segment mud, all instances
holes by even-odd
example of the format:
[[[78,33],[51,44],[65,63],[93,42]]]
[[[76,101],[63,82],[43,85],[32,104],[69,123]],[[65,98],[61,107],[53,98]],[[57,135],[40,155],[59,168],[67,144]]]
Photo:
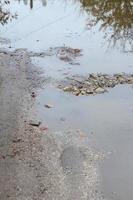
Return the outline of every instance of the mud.
[[[24,122],[30,114],[30,112],[32,101],[30,94],[32,91],[36,89],[41,85],[42,81],[39,77],[39,73],[35,69],[33,65],[31,64],[29,59],[26,54],[22,53],[16,56],[12,56],[8,53],[0,55],[0,74],[1,79],[0,90],[0,97],[1,95],[0,102],[0,181],[0,199],[6,200],[7,199],[23,199],[18,197],[18,193],[24,188],[19,187],[19,181],[23,179],[26,186],[27,178],[20,169],[20,166],[24,165],[24,159],[22,162],[22,153],[25,148],[26,150],[26,145],[24,136],[26,124]],[[25,144],[24,149],[22,148],[22,144]],[[31,149],[29,149],[29,153],[31,153]],[[44,76],[43,81],[46,80]],[[20,174],[21,174],[21,178],[19,179]],[[28,171],[27,174],[28,177]],[[30,189],[30,183],[29,186]]]
[[[131,86],[133,80],[123,80],[122,72],[133,75],[132,49],[132,0],[114,2],[110,0],[98,1],[65,1],[59,0],[51,1],[47,0],[29,1],[24,0],[20,1],[12,0],[7,8],[13,15],[18,14],[17,19],[10,22],[11,14],[7,19],[4,26],[1,25],[1,35],[0,66],[0,159],[0,199],[21,200],[55,199],[60,200],[80,199],[91,200],[104,199],[127,200],[132,199],[132,193],[133,177],[132,175],[133,163],[131,158],[133,142],[132,137],[132,104],[133,98]],[[102,167],[99,169],[99,161],[103,158],[99,152],[101,150],[110,156],[101,163]],[[105,80],[104,73],[109,76],[108,81]],[[113,74],[119,74],[120,77],[116,79]],[[61,89],[55,87],[61,83]],[[31,60],[33,61],[36,66],[32,65]],[[78,99],[75,95],[81,95]],[[103,195],[98,191],[103,191]],[[72,76],[78,74],[81,76]]]
[[[80,137],[80,133],[74,130],[63,132],[64,131],[53,133],[38,126],[32,126],[30,122],[33,121],[38,121],[34,105],[35,98],[32,97],[33,91],[36,95],[38,89],[46,85],[48,80],[42,72],[41,69],[36,69],[32,63],[30,57],[25,50],[22,49],[14,52],[10,52],[3,50],[0,54],[0,134],[0,199],[5,200],[9,199],[10,200],[40,200],[45,199],[49,200],[53,199],[64,200],[72,199],[76,196],[76,199],[101,199],[101,194],[97,191],[99,179],[98,166],[97,167],[98,162],[101,158],[100,154],[90,148],[81,142]]]
[[[25,49],[20,48],[22,49],[16,49],[13,51],[7,51],[7,49],[3,50],[5,49],[0,49],[0,54],[7,54],[11,56],[16,56],[22,53],[28,54],[26,55],[29,57],[39,57],[43,58],[47,56],[55,56],[60,60],[64,61],[65,62],[73,65],[75,64],[77,64],[75,65],[80,64],[76,62],[76,59],[81,56],[82,56],[82,51],[81,49],[77,49],[68,47],[63,46],[65,47],[60,47],[50,48],[47,50],[45,50],[41,52],[36,52],[28,51],[28,50],[24,48]],[[8,42],[8,40],[1,39],[1,42],[6,43],[4,42]]]

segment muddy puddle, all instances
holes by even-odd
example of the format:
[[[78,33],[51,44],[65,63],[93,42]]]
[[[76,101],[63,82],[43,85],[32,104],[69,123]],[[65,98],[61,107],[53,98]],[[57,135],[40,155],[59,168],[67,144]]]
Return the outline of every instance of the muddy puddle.
[[[11,44],[6,47],[19,48],[27,48],[33,51],[42,51],[46,50],[50,48],[66,46],[68,47],[82,49],[84,55],[77,60],[77,64],[70,70],[74,73],[80,73],[80,74],[103,72],[103,73],[118,72],[133,72],[132,56],[131,52],[127,53],[123,53],[123,51],[131,51],[132,45],[131,41],[132,41],[130,30],[132,15],[132,10],[130,11],[129,22],[123,22],[124,15],[121,20],[117,17],[117,6],[119,6],[120,2],[116,5],[111,4],[109,8],[110,12],[115,8],[112,6],[116,6],[116,10],[115,14],[116,16],[112,19],[111,24],[107,24],[106,20],[101,22],[101,21],[97,19],[97,25],[93,25],[96,13],[96,11],[93,12],[93,6],[96,6],[100,16],[100,3],[94,3],[94,5],[85,0],[82,4],[78,1],[52,1],[48,0],[42,7],[42,1],[34,1],[34,5],[32,9],[30,9],[30,2],[27,1],[27,7],[26,5],[26,1],[11,1],[10,9],[13,14],[17,13],[18,15],[17,19],[12,20],[12,22],[4,26],[1,30],[1,34],[3,38],[8,38],[11,40]],[[55,59],[51,64],[55,69],[62,64]],[[108,9],[105,4],[105,10],[103,15],[108,14]],[[127,32],[126,36],[124,36],[122,24]],[[37,62],[41,62],[41,65],[46,65],[44,61],[40,60]],[[104,29],[100,29],[105,22],[106,26],[104,31]],[[115,27],[119,21],[120,27]],[[115,37],[117,32],[119,33],[118,37]],[[115,48],[113,48],[114,42],[115,40]],[[122,12],[126,13],[126,9]],[[106,3],[108,4],[108,0]]]
[[[53,131],[75,129],[87,134],[90,139],[86,141],[84,136],[80,138],[84,142],[105,153],[105,160],[100,164],[101,184],[102,191],[105,199],[114,200],[131,200],[133,196],[132,188],[133,182],[133,163],[132,159],[133,147],[133,127],[132,123],[133,117],[133,91],[132,86],[124,85],[109,89],[108,93],[92,96],[75,96],[54,87],[56,82],[64,79],[69,76],[76,75],[86,75],[92,73],[106,73],[110,74],[115,73],[133,73],[132,30],[132,20],[133,14],[132,1],[118,1],[116,2],[107,0],[105,1],[68,1],[62,0],[54,1],[42,0],[38,1],[12,1],[10,5],[10,9],[12,13],[17,13],[19,17],[1,28],[0,33],[2,37],[1,47],[7,48],[8,50],[13,51],[18,48],[26,48],[28,52],[33,52],[32,59],[33,63],[44,71],[45,76],[50,77],[50,81],[45,89],[38,91],[36,102],[36,109],[40,120],[48,129]],[[55,51],[50,55],[39,56],[33,53],[46,52],[51,48],[55,50],[65,48],[77,49],[82,51],[82,55],[73,57],[69,54],[63,53],[63,58]],[[51,108],[45,108],[46,103],[52,105]]]
[[[39,114],[40,121],[42,121],[43,126],[49,129],[54,131],[65,130],[72,130],[70,129],[78,130],[82,135],[86,134],[89,137],[81,136],[81,142],[86,143],[96,149],[101,151],[105,154],[105,158],[103,162],[101,162],[100,167],[102,183],[102,190],[105,199],[112,199],[119,200],[132,199],[132,193],[133,175],[132,171],[133,167],[132,154],[133,137],[132,133],[133,127],[132,123],[133,115],[133,90],[130,86],[126,85],[127,86],[117,86],[116,88],[110,89],[110,93],[103,94],[96,96],[78,96],[78,97],[65,93],[60,90],[53,87],[49,87],[44,90],[40,92],[37,98],[37,110]],[[52,105],[51,108],[46,108],[44,104],[48,104]]]

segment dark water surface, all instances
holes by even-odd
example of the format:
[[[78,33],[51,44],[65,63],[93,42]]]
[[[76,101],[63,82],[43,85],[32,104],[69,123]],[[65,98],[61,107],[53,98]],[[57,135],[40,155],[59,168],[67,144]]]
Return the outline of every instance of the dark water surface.
[[[52,47],[68,46],[72,48],[78,48],[83,50],[83,55],[77,59],[80,65],[72,65],[64,62],[54,57],[38,58],[34,58],[33,62],[44,70],[47,76],[58,80],[64,78],[66,73],[68,75],[93,73],[101,72],[105,73],[126,72],[133,73],[133,0],[119,0],[115,1],[111,0],[56,0],[40,0],[32,1],[24,0],[22,1],[12,1],[10,5],[11,13],[18,13],[18,18],[1,28],[0,33],[2,37],[7,38],[11,40],[11,44],[3,44],[4,47],[21,48],[25,48],[36,52],[45,50]],[[133,151],[133,88],[126,86],[119,86],[111,90],[107,94],[89,97],[75,97],[49,86],[44,90],[40,91],[37,101],[37,107],[40,119],[48,126],[50,130],[78,129],[89,134],[90,138],[90,144],[107,153],[107,157],[101,165],[102,189],[105,199],[114,200],[133,200],[133,194],[132,188],[133,184],[133,158],[132,160]],[[46,109],[44,106],[45,103],[50,103],[54,105],[53,109]]]

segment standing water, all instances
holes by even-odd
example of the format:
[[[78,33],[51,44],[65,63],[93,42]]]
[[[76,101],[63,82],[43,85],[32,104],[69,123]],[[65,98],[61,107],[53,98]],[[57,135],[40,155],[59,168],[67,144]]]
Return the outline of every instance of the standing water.
[[[12,14],[17,14],[17,18],[12,20],[11,22],[1,27],[1,36],[10,40],[11,43],[1,44],[2,47],[12,50],[19,48],[25,48],[30,52],[43,52],[52,49],[63,47],[73,48],[82,50],[82,55],[78,56],[74,63],[69,62],[65,62],[54,54],[51,56],[40,57],[34,56],[32,60],[37,67],[41,68],[44,74],[53,81],[49,81],[46,88],[40,91],[37,98],[36,107],[40,120],[47,124],[50,130],[54,131],[72,129],[79,129],[89,135],[91,145],[105,153],[105,160],[100,164],[101,182],[101,189],[105,199],[116,200],[133,200],[133,194],[132,188],[133,182],[133,162],[132,158],[133,150],[133,126],[132,122],[133,118],[133,92],[132,88],[126,85],[122,86],[118,86],[110,90],[109,93],[93,96],[79,96],[77,97],[59,90],[55,87],[53,83],[64,80],[66,76],[79,75],[86,75],[90,73],[107,73],[109,74],[127,72],[125,73],[133,73],[133,4],[132,0],[100,0],[96,1],[88,0],[57,0],[19,1],[15,0],[11,2],[9,7]],[[44,103],[51,102],[54,108],[50,109],[44,108]]]

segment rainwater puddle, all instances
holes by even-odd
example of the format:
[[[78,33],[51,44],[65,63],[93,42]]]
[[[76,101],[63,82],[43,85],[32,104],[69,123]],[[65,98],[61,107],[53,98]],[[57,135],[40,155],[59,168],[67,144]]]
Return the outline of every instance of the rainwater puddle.
[[[94,1],[84,0],[86,1],[61,0],[19,1],[11,1],[10,8],[12,13],[18,13],[18,19],[9,23],[0,29],[1,37],[10,39],[11,43],[2,43],[0,47],[5,47],[11,50],[18,48],[24,48],[34,52],[42,52],[52,47],[66,47],[82,49],[82,56],[76,58],[74,65],[59,59],[55,56],[47,56],[43,58],[35,57],[32,60],[36,67],[42,68],[47,76],[57,80],[64,79],[65,76],[77,74],[83,75],[100,72],[105,73],[117,73],[122,72],[133,73],[133,69],[132,48],[132,20],[133,12],[131,0],[113,1],[106,0],[102,1]],[[88,134],[91,140],[87,142],[99,149],[106,152],[109,155],[101,165],[102,189],[105,199],[114,200],[133,200],[133,194],[132,190],[133,180],[133,159],[132,161],[133,147],[133,88],[126,86],[118,86],[112,89],[108,93],[101,95],[85,97],[86,96],[77,97],[50,86],[45,89],[40,91],[37,100],[37,110],[40,120],[51,130],[55,131],[73,129],[80,130]],[[43,105],[52,103],[53,107],[49,109]]]
[[[60,0],[56,1],[43,1],[33,1],[33,5],[28,1],[11,1],[10,9],[12,14],[17,13],[18,15],[17,20],[14,20],[3,27],[1,27],[1,34],[3,38],[7,38],[11,40],[11,45],[6,45],[12,47],[12,49],[17,48],[26,48],[33,51],[38,52],[46,50],[52,47],[60,47],[64,46],[74,48],[82,49],[83,55],[76,60],[81,64],[79,65],[73,65],[71,71],[77,73],[84,74],[94,72],[94,73],[99,72],[109,73],[120,72],[133,72],[132,53],[124,53],[123,50],[125,44],[125,51],[131,50],[132,42],[131,44],[132,39],[130,34],[131,16],[129,16],[129,22],[125,26],[127,31],[129,33],[124,40],[123,31],[117,26],[118,30],[116,30],[115,25],[119,22],[120,24],[124,23],[123,19],[117,19],[117,9],[116,12],[116,18],[112,18],[112,22],[111,25],[106,23],[106,20],[101,21],[97,19],[97,25],[93,25],[93,22],[96,17],[96,11],[93,12],[92,8],[96,5],[100,16],[100,3],[95,3],[91,5],[87,0],[83,3],[80,3],[80,1],[64,1]],[[54,59],[49,65],[55,69],[56,71],[61,64],[58,59]],[[41,61],[37,58],[41,66],[45,67],[46,60],[41,59]],[[110,11],[116,8],[116,10],[118,5],[110,4]],[[104,22],[107,24],[105,30],[99,30]],[[105,7],[104,14],[108,14],[108,8]],[[111,45],[115,40],[116,44],[114,48]],[[118,38],[114,35],[118,32],[119,33]],[[65,65],[63,61],[62,60],[62,65]],[[33,7],[31,10],[30,6]],[[106,35],[108,37],[105,39]],[[66,66],[67,69],[67,63]]]
[[[49,128],[49,130],[56,131],[73,129],[78,130],[88,135],[89,140],[84,137],[80,139],[82,140],[91,146],[101,151],[105,152],[106,158],[101,164],[100,168],[101,172],[102,184],[102,189],[105,199],[118,200],[124,200],[126,199],[131,200],[133,195],[132,191],[133,179],[133,175],[132,171],[133,167],[132,153],[133,139],[133,122],[132,124],[133,116],[133,89],[129,86],[118,86],[113,89],[110,89],[109,92],[103,95],[89,96],[87,97],[83,96],[77,97],[61,91],[53,87],[49,87],[44,90],[40,92],[37,98],[37,107],[36,107],[40,121],[42,121],[43,125]],[[46,103],[52,105],[52,108],[47,108],[45,107]]]

